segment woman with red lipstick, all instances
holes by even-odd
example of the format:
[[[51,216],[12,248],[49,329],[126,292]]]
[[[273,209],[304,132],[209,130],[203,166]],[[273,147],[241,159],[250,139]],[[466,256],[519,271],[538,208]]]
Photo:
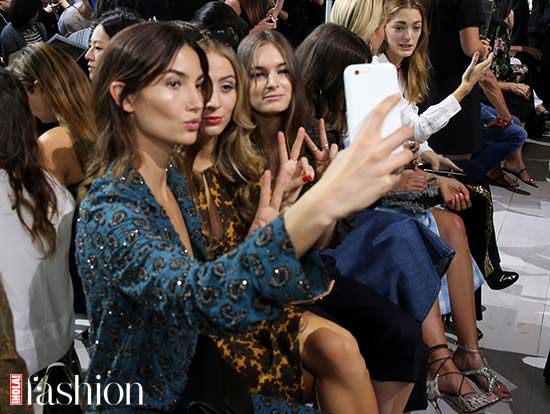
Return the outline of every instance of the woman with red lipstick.
[[[185,151],[186,165],[194,165],[193,183],[199,189],[196,198],[203,220],[203,234],[213,255],[218,256],[246,236],[258,201],[258,181],[265,162],[251,143],[250,137],[253,126],[248,116],[247,98],[242,75],[237,76],[240,82],[234,82],[230,75],[231,67],[241,70],[239,64],[232,63],[232,55],[218,45],[206,42],[210,74],[214,84],[219,86],[219,95],[214,94],[204,113],[204,118],[225,119],[222,124],[214,127],[206,126],[197,143]],[[302,380],[302,365],[317,378],[321,407],[325,408],[340,402],[325,382],[325,376],[343,372],[342,385],[349,377],[347,362],[353,355],[346,351],[347,358],[343,359],[335,355],[340,347],[335,343],[352,339],[339,326],[336,332],[324,330],[323,326],[336,326],[314,314],[286,307],[284,316],[270,323],[265,322],[246,334],[217,341],[229,361],[252,382],[254,391],[270,390],[270,395],[284,395],[293,400],[307,395],[303,388],[311,374],[306,373]],[[339,280],[334,291],[319,302],[327,306],[310,308],[312,312],[350,326],[363,355],[368,355],[384,378],[392,378],[391,367],[399,365],[413,365],[410,370],[417,372],[419,379],[426,376],[422,373],[426,363],[425,347],[422,342],[418,323],[400,309],[365,286],[351,280]],[[396,404],[393,411],[387,411],[394,401],[386,401],[388,393],[403,400],[401,407],[405,404],[410,389],[406,381],[402,384],[388,382],[388,387],[380,386],[375,399],[381,413],[400,412]],[[384,357],[379,364],[382,349],[394,350],[391,365]],[[372,311],[384,316],[383,321],[368,319]],[[382,334],[373,333],[374,326],[384,326]],[[339,370],[327,373],[324,368],[335,365]],[[329,358],[329,364],[316,363]],[[282,157],[280,162],[289,163],[288,158]],[[227,66],[226,72],[219,72],[222,66]],[[291,344],[290,348],[279,346],[284,343]],[[231,88],[236,89],[231,100]],[[264,338],[273,338],[267,344]],[[331,305],[339,301],[341,306]]]
[[[90,364],[88,374],[102,383],[140,383],[144,390],[143,402],[132,401],[132,406],[90,406],[87,411],[146,412],[170,411],[185,412],[188,404],[184,390],[198,334],[222,334],[245,330],[249,325],[280,316],[282,306],[296,300],[308,300],[325,291],[328,281],[311,247],[333,221],[371,203],[397,181],[390,173],[412,159],[411,153],[389,154],[408,137],[408,131],[402,130],[383,140],[379,135],[381,121],[397,101],[396,97],[385,101],[349,150],[344,150],[325,172],[322,179],[303,197],[279,215],[284,189],[291,178],[283,168],[272,195],[269,190],[270,172],[264,174],[256,222],[262,225],[230,251],[210,261],[201,235],[200,218],[190,196],[187,180],[172,166],[171,159],[176,146],[188,147],[195,143],[204,105],[210,98],[207,57],[194,40],[196,33],[185,31],[170,23],[150,23],[128,28],[115,37],[105,53],[94,82],[95,109],[99,132],[97,147],[84,188],[77,231],[77,261],[86,292],[90,323]],[[335,391],[345,395],[349,390],[339,388]],[[355,366],[365,375],[364,365]],[[253,402],[260,404],[266,400],[259,398]],[[360,412],[343,408],[340,412]]]
[[[262,322],[243,334],[217,338],[217,344],[226,358],[237,371],[245,375],[253,393],[259,393],[296,402],[312,401],[312,379],[314,379],[321,409],[328,412],[375,412],[376,403],[368,373],[356,342],[350,333],[334,323],[309,312],[303,312],[291,306],[285,306],[279,318]],[[201,44],[208,58],[209,74],[213,84],[213,92],[203,114],[203,127],[197,142],[186,151],[183,166],[192,166],[192,171],[187,171],[190,188],[202,217],[202,232],[209,260],[215,259],[236,246],[257,226],[255,216],[260,194],[260,180],[265,163],[250,138],[253,128],[245,85],[245,74],[233,51],[215,41],[203,40]],[[284,148],[280,160],[288,170],[294,162],[285,157]],[[299,153],[300,141],[294,147],[294,153]]]

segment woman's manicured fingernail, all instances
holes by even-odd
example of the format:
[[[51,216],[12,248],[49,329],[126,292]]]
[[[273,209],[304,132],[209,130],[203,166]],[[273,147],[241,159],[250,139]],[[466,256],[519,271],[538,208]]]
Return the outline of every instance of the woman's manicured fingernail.
[[[306,175],[302,177],[303,182],[306,183],[313,181],[313,177],[310,175]]]

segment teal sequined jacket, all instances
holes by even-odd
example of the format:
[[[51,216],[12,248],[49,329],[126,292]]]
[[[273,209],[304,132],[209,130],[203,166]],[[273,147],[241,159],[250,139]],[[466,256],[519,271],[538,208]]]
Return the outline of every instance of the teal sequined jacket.
[[[138,388],[134,386],[130,395],[131,407],[124,405],[126,400],[117,406],[109,406],[104,401],[87,407],[88,412],[108,411],[122,413],[148,412],[152,410],[184,412],[183,402],[188,368],[194,353],[198,333],[220,334],[241,330],[260,320],[276,318],[281,312],[278,304],[310,298],[323,292],[328,282],[316,253],[308,253],[298,261],[281,217],[255,232],[237,248],[213,261],[204,262],[205,252],[200,231],[200,218],[189,196],[185,180],[171,165],[168,171],[168,183],[181,208],[191,240],[195,257],[188,255],[164,210],[156,200],[138,172],[130,165],[120,177],[113,176],[111,168],[101,177],[94,180],[87,195],[81,203],[76,233],[76,261],[85,292],[90,323],[90,361],[87,383],[100,384],[102,391],[110,383],[127,384],[140,383],[143,389],[143,406],[137,407]],[[116,385],[108,388],[109,402],[118,401]],[[262,398],[254,398],[256,412],[268,412],[259,408]],[[279,401],[271,407],[281,409]],[[288,412],[303,412],[294,407]]]

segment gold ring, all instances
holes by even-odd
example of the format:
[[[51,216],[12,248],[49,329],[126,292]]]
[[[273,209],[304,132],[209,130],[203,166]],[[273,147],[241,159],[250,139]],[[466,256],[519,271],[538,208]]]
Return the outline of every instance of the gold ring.
[[[313,151],[314,152],[320,151],[319,150],[316,146]]]
[[[329,144],[323,144],[322,147],[323,148],[329,149]]]

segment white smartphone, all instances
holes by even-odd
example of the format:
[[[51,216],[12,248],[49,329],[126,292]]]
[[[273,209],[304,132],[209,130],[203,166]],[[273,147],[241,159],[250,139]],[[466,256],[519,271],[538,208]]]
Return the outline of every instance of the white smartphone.
[[[388,96],[400,93],[396,68],[393,64],[387,63],[380,63],[378,64],[358,64],[348,66],[344,71],[344,79],[348,136],[344,142],[345,146],[350,145],[358,134],[363,124],[370,112]],[[399,105],[396,105],[385,118],[382,128],[382,136],[387,137],[401,127],[401,121]]]

